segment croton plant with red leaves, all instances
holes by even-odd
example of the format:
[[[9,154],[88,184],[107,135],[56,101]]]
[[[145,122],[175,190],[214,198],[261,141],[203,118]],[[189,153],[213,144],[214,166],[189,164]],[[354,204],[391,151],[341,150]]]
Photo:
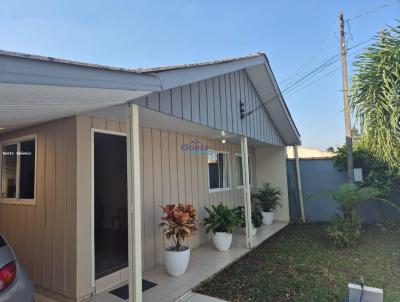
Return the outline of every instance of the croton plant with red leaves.
[[[187,204],[167,204],[161,207],[163,211],[164,215],[161,219],[160,227],[162,228],[165,236],[168,240],[172,239],[174,246],[174,250],[178,251],[181,249],[182,243],[184,240],[195,234],[196,230],[197,230],[196,223],[197,222],[196,217],[197,212],[195,208],[191,205]]]

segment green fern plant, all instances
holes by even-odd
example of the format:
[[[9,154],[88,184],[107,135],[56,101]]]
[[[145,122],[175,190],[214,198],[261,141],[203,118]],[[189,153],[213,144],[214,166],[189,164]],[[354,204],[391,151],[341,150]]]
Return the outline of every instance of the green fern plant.
[[[211,230],[214,234],[217,232],[221,232],[232,233],[236,226],[239,225],[240,221],[236,215],[234,214],[233,210],[221,203],[220,202],[217,206],[213,205],[209,208],[205,207],[208,217],[204,219],[204,224],[206,228],[207,235]]]
[[[263,217],[261,213],[259,208],[253,208],[251,215],[252,221],[253,226],[256,228],[260,227],[262,225],[262,221]],[[246,227],[245,216],[245,210],[244,206],[240,206],[233,209],[234,214],[238,217],[240,227],[244,228]]]
[[[269,183],[264,183],[261,187],[261,188],[256,189],[255,193],[252,194],[252,198],[255,203],[261,207],[262,211],[266,212],[270,212],[274,210],[275,210],[278,205],[281,206],[280,201],[282,193],[282,191],[277,187],[276,187]]]
[[[365,187],[360,187],[354,184],[347,183],[342,185],[341,185],[338,191],[321,191],[321,195],[323,195],[327,197],[335,200],[339,205],[339,209],[342,213],[344,219],[351,219],[356,211],[357,206],[369,200],[375,200],[383,203],[395,209],[400,212],[400,207],[388,200],[380,197],[382,193],[379,189],[371,186]]]

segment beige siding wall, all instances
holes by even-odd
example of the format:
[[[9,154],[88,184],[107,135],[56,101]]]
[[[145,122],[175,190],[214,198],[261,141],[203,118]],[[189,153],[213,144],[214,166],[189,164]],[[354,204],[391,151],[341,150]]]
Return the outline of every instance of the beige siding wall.
[[[7,237],[14,248],[17,255],[38,287],[62,296],[80,299],[89,295],[94,291],[91,280],[91,188],[91,128],[122,132],[126,133],[126,124],[87,116],[78,116],[60,120],[1,136],[0,141],[30,134],[37,134],[36,205],[10,205],[0,204],[0,230]],[[240,153],[240,144],[223,144],[216,140],[163,131],[159,129],[141,128],[142,224],[142,249],[143,269],[147,270],[163,261],[163,248],[170,244],[163,237],[158,225],[161,214],[160,204],[183,202],[192,203],[199,211],[199,219],[203,220],[205,213],[204,208],[221,201],[230,206],[243,205],[243,191],[236,188],[236,170],[235,153]],[[210,149],[229,152],[231,189],[221,192],[209,193],[207,155],[182,152],[181,144],[189,144],[194,140],[198,140]],[[207,241],[207,236],[200,224],[199,231],[189,243],[190,247],[194,248]],[[251,149],[253,166],[256,166],[255,151]]]
[[[218,141],[184,134],[167,132],[157,129],[141,128],[142,166],[142,207],[143,211],[142,216],[143,243],[142,247],[143,267],[145,271],[155,265],[163,263],[163,248],[171,243],[162,237],[162,233],[158,226],[162,213],[160,205],[170,203],[191,203],[198,211],[200,221],[204,220],[205,214],[204,208],[221,201],[231,207],[243,205],[243,190],[237,188],[235,173],[236,172],[235,153],[240,153],[240,145],[228,144],[223,144]],[[207,154],[200,154],[185,152],[181,149],[182,144],[189,144],[196,139],[213,150],[229,152],[230,182],[231,190],[209,193],[208,184],[208,175]],[[206,235],[203,227],[199,224],[199,231],[189,243],[190,247],[194,248],[206,242]]]
[[[243,191],[236,188],[235,153],[240,153],[240,145],[228,144],[223,144],[218,141],[184,134],[167,132],[159,129],[141,128],[140,137],[141,147],[142,239],[142,252],[143,270],[147,270],[155,265],[163,263],[163,248],[170,244],[163,237],[158,225],[162,214],[160,204],[183,202],[191,203],[199,210],[199,219],[203,220],[205,213],[204,208],[221,201],[232,207],[243,204]],[[90,235],[90,144],[91,128],[121,132],[126,132],[126,124],[103,119],[86,116],[78,116],[78,198],[78,277],[77,281],[79,298],[86,296],[94,290],[91,286],[91,256]],[[230,177],[231,189],[223,192],[209,193],[208,186],[207,154],[193,154],[182,152],[181,144],[189,144],[194,140],[198,140],[212,150],[228,151],[230,156]],[[189,244],[192,249],[206,242],[207,238],[203,227],[199,226],[199,231]],[[254,155],[254,150],[250,149],[250,153]]]
[[[286,162],[286,147],[269,146],[265,147],[256,148],[255,152],[257,163],[255,170],[256,176],[256,182],[257,186],[261,186],[263,183],[268,182],[275,186],[280,188],[282,192],[281,201],[281,207],[278,206],[275,212],[275,218],[276,220],[288,222],[290,220],[287,179]]]
[[[16,254],[37,286],[67,297],[76,297],[75,277],[76,273],[76,126],[76,119],[72,117],[40,125],[1,136],[0,141],[32,134],[37,134],[36,200],[36,205],[10,205],[0,204],[0,232],[4,234],[14,248]]]

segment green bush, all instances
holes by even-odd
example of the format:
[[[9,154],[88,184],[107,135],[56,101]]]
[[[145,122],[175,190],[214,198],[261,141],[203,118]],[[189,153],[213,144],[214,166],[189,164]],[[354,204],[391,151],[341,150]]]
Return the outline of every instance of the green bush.
[[[236,226],[239,225],[240,221],[234,213],[232,209],[229,208],[221,203],[220,202],[217,206],[213,205],[209,208],[205,207],[208,217],[204,219],[204,224],[206,228],[207,235],[211,230],[214,234],[217,232],[226,232],[231,234]]]
[[[276,187],[269,183],[264,183],[259,189],[258,187],[253,195],[252,193],[252,198],[256,205],[257,205],[263,210],[261,211],[267,212],[274,211],[278,205],[281,206],[280,201],[282,193],[283,192],[279,189],[281,188]]]
[[[240,206],[233,209],[234,214],[237,216],[239,223],[239,224],[241,228],[245,228],[246,227],[245,216],[245,210],[244,206]],[[263,217],[261,213],[260,209],[255,207],[254,209],[253,207],[251,218],[252,216],[252,223],[255,228],[257,228],[261,226]]]
[[[336,247],[341,247],[339,248],[348,247],[354,245],[360,234],[361,225],[362,221],[357,215],[354,215],[350,218],[345,219],[338,214],[332,218],[331,223],[327,230],[328,237]]]
[[[252,222],[254,227],[257,228],[261,227],[262,223],[263,217],[259,208],[255,208],[252,212]]]

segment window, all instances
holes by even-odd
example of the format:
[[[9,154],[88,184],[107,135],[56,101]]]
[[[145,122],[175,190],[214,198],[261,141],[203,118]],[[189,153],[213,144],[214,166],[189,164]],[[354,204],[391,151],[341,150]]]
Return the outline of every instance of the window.
[[[242,160],[242,156],[237,154],[236,157],[236,175],[237,187],[242,188],[243,186],[243,171]],[[250,154],[248,157],[249,171],[249,180],[251,186],[253,182],[252,169],[252,162]]]
[[[36,147],[36,139],[31,137],[31,138],[17,140],[10,143],[4,143],[0,146],[1,152],[0,157],[1,155],[1,199],[35,199],[35,169]]]
[[[229,189],[230,184],[229,181],[229,154],[224,152],[208,151],[208,159],[209,181],[209,187],[210,191],[214,190],[215,191],[226,189]]]

